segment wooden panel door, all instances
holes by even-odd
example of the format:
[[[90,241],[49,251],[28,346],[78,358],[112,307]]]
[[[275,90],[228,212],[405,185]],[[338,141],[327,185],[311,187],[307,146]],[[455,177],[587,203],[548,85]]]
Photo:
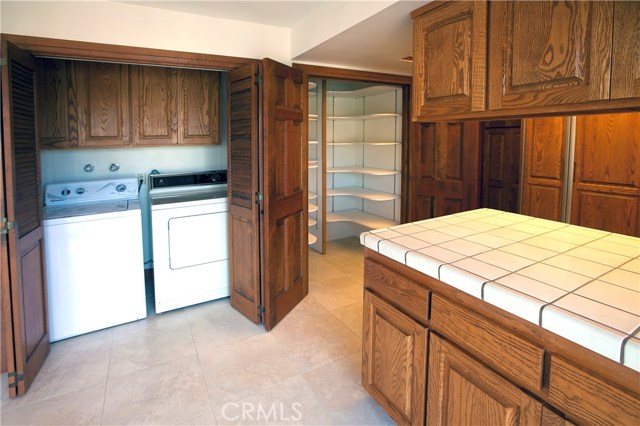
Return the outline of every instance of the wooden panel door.
[[[254,64],[232,72],[229,77],[230,108],[230,134],[228,166],[230,177],[229,183],[231,258],[231,304],[255,323],[263,321],[267,330],[272,328],[308,294],[307,199],[307,133],[305,119],[307,100],[307,85],[302,72],[265,58],[262,65],[262,91],[258,90],[259,66]]]
[[[268,59],[263,59],[263,139],[261,147],[262,167],[263,218],[262,225],[262,259],[265,312],[264,323],[267,330],[272,328],[308,294],[308,233],[307,229],[308,211],[308,162],[307,123],[305,119],[308,103],[308,84],[301,70],[292,68]]]
[[[608,99],[610,95],[610,69],[613,14],[613,2],[588,2],[576,0],[564,1],[510,1],[491,2],[491,25],[489,84],[489,108],[493,110],[569,104]]]
[[[219,73],[205,70],[179,69],[178,74],[179,87],[178,92],[178,144],[220,144],[219,131],[220,114],[219,109]]]
[[[177,143],[178,135],[178,118],[176,97],[177,89],[177,69],[147,66],[130,66],[131,106],[132,144],[137,145],[169,145]]]
[[[129,127],[129,73],[128,66],[123,64],[92,62],[81,62],[75,61],[73,63],[77,85],[77,94],[79,125],[79,145],[86,147],[101,147],[124,146],[130,144]]]
[[[408,220],[413,221],[470,210],[479,206],[480,124],[473,122],[466,123],[435,123],[413,124],[409,157],[410,189],[407,194],[409,207]]]
[[[520,147],[521,143],[519,121],[515,127],[494,127],[484,126],[482,142],[482,207],[517,213],[519,212],[520,165]]]
[[[238,311],[255,323],[261,323],[262,317],[260,247],[260,209],[258,196],[260,176],[259,159],[259,147],[261,135],[259,120],[260,91],[257,83],[260,70],[259,64],[252,64],[230,72],[228,79],[229,107],[228,174],[230,267],[231,285],[230,303]]]
[[[623,113],[586,116],[578,116],[576,122],[575,165],[571,209],[571,223],[583,226],[640,237],[640,113]]]
[[[613,50],[612,55],[611,98],[616,99],[621,98],[640,97],[640,2],[634,1],[616,1],[614,5]]]
[[[425,6],[429,9],[423,13],[414,15],[414,38],[413,119],[429,120],[433,116],[485,110],[486,63],[487,45],[486,41],[487,23],[487,3],[475,1],[454,1]]]
[[[397,424],[425,425],[425,396],[427,376],[426,368],[428,336],[428,330],[423,326],[369,291],[365,291],[364,297],[363,320],[364,327],[362,383],[367,392],[381,405]]]
[[[557,221],[563,221],[563,200],[565,196],[564,173],[566,149],[566,142],[568,119],[563,117],[525,119],[524,123],[525,131],[523,157],[522,209],[521,214]]]
[[[511,426],[522,425],[540,425],[542,405],[527,395],[523,391],[453,345],[431,332],[430,340],[429,367],[429,378],[427,398],[427,422],[430,426],[445,425],[507,425]]]
[[[38,118],[39,140],[42,148],[76,148],[79,144],[79,123],[75,71],[74,62],[65,60],[45,58],[39,58],[37,62],[38,92],[37,100],[38,106]]]
[[[35,96],[36,90],[35,63],[34,58],[5,41],[2,46],[3,59],[2,89],[3,133],[3,173],[6,213],[6,222],[2,222],[2,233],[7,233],[2,258],[8,261],[8,271],[2,272],[3,319],[2,328],[7,366],[9,373],[9,396],[13,397],[24,394],[40,369],[49,351],[46,281],[42,206],[40,192],[39,159],[39,148],[37,142]]]

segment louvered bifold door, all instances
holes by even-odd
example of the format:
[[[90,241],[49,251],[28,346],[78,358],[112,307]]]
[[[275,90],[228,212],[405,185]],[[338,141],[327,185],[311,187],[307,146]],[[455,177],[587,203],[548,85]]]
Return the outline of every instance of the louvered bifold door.
[[[39,170],[39,152],[36,133],[35,84],[35,67],[34,58],[7,42],[3,42],[2,50],[3,56],[2,86],[4,185],[6,212],[2,230],[6,236],[8,261],[8,275],[3,275],[2,289],[3,303],[3,331],[9,377],[9,392],[11,397],[25,393],[42,365],[49,351],[44,243]]]
[[[259,65],[251,64],[229,73],[229,127],[228,168],[230,259],[231,285],[231,305],[240,312],[255,323],[261,322],[262,318],[260,255],[259,216],[259,90],[258,83]]]

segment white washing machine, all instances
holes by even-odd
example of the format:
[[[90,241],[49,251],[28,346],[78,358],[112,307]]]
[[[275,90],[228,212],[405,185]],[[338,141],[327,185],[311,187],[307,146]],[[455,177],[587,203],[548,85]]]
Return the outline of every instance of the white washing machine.
[[[228,242],[228,204],[226,170],[197,173],[151,175],[149,196],[151,207],[154,271],[155,309],[159,313],[228,296],[230,292]]]
[[[147,317],[142,242],[141,211],[139,205],[137,179],[124,179],[54,184],[46,185],[45,217],[44,222],[48,309],[50,340],[55,341]]]

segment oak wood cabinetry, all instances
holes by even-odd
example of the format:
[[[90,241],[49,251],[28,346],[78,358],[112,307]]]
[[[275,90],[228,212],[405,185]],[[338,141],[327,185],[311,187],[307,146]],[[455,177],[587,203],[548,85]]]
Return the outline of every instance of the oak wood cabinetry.
[[[217,73],[199,70],[138,66],[131,66],[131,109],[132,139],[134,145],[208,144],[219,144],[219,82]]]
[[[486,54],[487,55],[486,37],[488,4],[484,2],[455,2],[433,2],[413,12],[414,24],[414,75],[413,98],[413,120],[439,115],[485,111]]]
[[[42,148],[98,148],[132,146],[158,146],[176,144],[219,144],[219,80],[218,73],[208,71],[162,67],[137,66],[113,63],[74,61],[54,59],[40,59],[38,68],[39,86],[38,94],[40,141]]]
[[[54,59],[41,59],[38,64],[39,91],[37,96],[39,109],[39,134],[41,146],[45,148],[67,148],[124,146],[129,144],[129,89],[128,66],[123,64],[92,62],[69,61]]]
[[[611,77],[610,66],[613,19],[613,2],[552,1],[530,2],[507,1],[491,3],[490,41],[491,67],[489,102],[489,109],[506,109],[579,103],[609,99]]]
[[[521,214],[557,221],[563,220],[563,200],[565,196],[564,175],[563,177],[565,160],[567,119],[563,117],[550,117],[546,118],[534,118],[525,120],[525,126],[522,197]]]
[[[442,121],[454,119],[523,117],[532,115],[640,109],[640,2],[586,2],[577,0],[524,2],[511,0],[497,2],[471,1],[433,2],[413,12],[414,26],[414,50],[413,119],[417,121]]]
[[[640,420],[640,384],[637,373],[617,363],[495,307],[365,247],[364,276],[363,367],[363,386],[398,424],[486,424],[564,426],[588,424],[637,424]],[[417,380],[423,380],[422,391],[426,390],[426,403]]]
[[[364,339],[362,380],[365,387],[375,400],[381,404],[398,424],[424,424],[425,414],[425,399],[427,340],[428,331],[424,326],[371,292],[366,290],[364,297],[364,326],[367,333],[363,335]]]
[[[640,114],[635,113],[580,116],[576,118],[575,163],[572,194],[570,223],[603,230],[635,236],[640,236]]]
[[[542,404],[455,346],[433,333],[430,338],[429,370],[430,372],[427,402],[427,425],[531,425],[540,424]]]

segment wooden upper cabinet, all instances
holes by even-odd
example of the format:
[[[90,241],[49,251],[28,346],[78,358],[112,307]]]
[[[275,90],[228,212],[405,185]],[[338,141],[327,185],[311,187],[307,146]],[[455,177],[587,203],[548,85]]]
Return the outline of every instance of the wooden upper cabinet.
[[[132,140],[134,145],[169,145],[178,143],[178,114],[176,93],[177,89],[177,70],[173,68],[138,66],[131,66],[131,114]]]
[[[75,74],[76,74],[80,146],[93,147],[123,146],[129,144],[129,89],[128,66],[123,64],[92,62],[74,62]]]
[[[613,22],[613,2],[595,1],[511,1],[491,2],[489,92],[489,106],[491,110],[558,106],[610,99],[610,92]],[[564,109],[558,108],[545,112],[560,111]]]
[[[215,72],[186,69],[179,69],[178,74],[179,87],[178,108],[179,115],[178,122],[178,143],[189,144],[219,144],[219,74]]]
[[[453,1],[451,2],[433,2],[413,12],[414,44],[413,107],[413,120],[428,121],[436,116],[457,114],[485,110],[486,59],[487,49],[487,2]]]
[[[128,66],[122,64],[72,61],[53,59],[40,59],[38,66],[39,90],[37,95],[39,128],[39,140],[43,148],[71,148],[123,146],[129,145],[129,87]]]
[[[78,123],[78,107],[75,86],[75,72],[74,63],[70,61],[43,58],[38,60],[37,67],[38,90],[37,94],[38,114],[38,131],[41,148],[74,148],[79,146]]]
[[[611,98],[614,99],[635,97],[640,99],[640,1],[616,1],[614,6],[613,46],[612,61],[612,77]]]
[[[131,120],[133,141],[133,145],[212,144],[219,144],[219,80],[218,73],[208,71],[142,66],[131,66]]]

